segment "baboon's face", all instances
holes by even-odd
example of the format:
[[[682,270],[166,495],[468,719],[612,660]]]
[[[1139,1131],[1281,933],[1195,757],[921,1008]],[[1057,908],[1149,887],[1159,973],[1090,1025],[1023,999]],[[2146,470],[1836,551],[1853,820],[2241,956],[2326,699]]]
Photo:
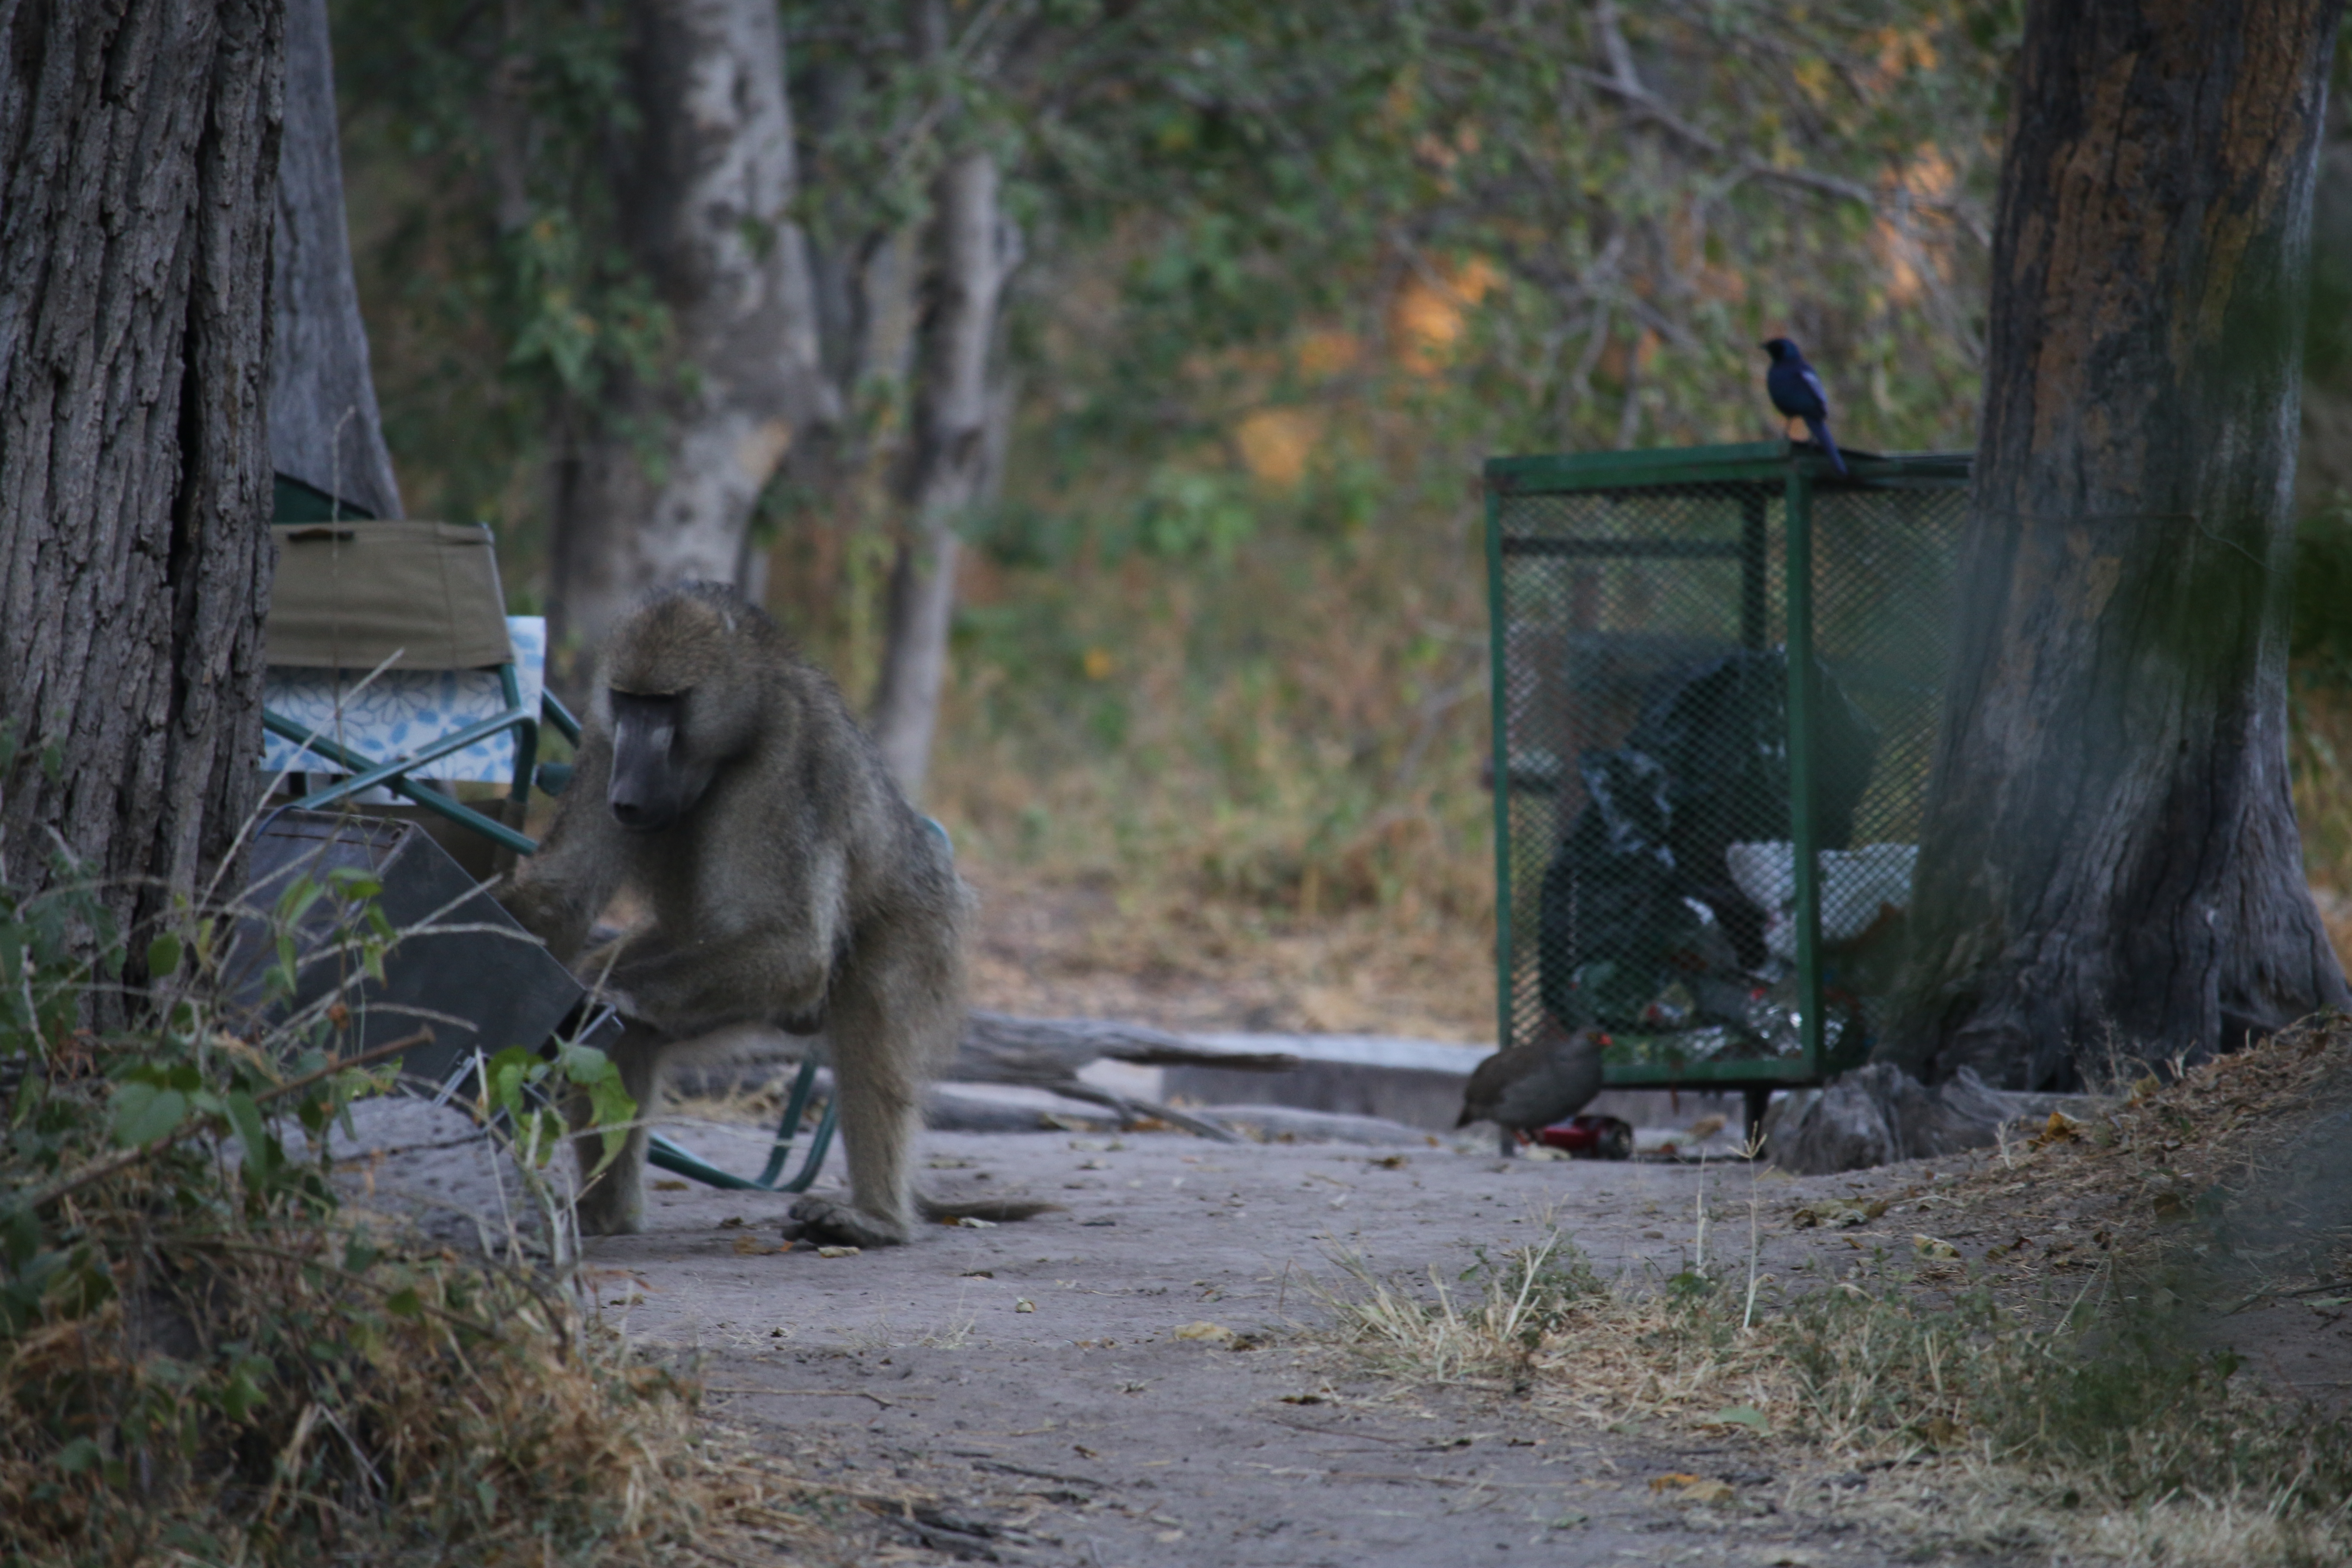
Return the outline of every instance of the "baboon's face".
[[[709,782],[709,769],[695,767],[685,733],[691,692],[649,694],[610,689],[614,754],[607,800],[610,814],[623,828],[650,834],[670,826],[694,805]]]

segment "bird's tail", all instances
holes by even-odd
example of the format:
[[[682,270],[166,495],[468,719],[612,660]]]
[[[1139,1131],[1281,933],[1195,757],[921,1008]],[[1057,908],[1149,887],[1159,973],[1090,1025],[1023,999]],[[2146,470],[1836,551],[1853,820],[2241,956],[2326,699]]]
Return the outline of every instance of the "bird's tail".
[[[1843,478],[1848,473],[1840,452],[1829,431],[1825,420],[1812,416],[1805,416],[1804,421],[1812,440],[1825,451],[1836,472]]]

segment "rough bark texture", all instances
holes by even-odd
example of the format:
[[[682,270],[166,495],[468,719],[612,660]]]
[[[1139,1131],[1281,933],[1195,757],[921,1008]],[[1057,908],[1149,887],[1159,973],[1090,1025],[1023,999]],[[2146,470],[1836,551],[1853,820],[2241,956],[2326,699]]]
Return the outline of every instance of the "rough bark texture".
[[[257,779],[261,622],[271,569],[266,526],[271,498],[265,416],[269,342],[268,280],[279,131],[283,5],[266,0],[0,0],[0,713],[37,752],[53,743],[62,767],[23,757],[0,784],[0,858],[19,882],[48,883],[52,831],[109,881],[110,901],[125,916],[148,915],[221,863],[243,818]]]
[[[271,286],[274,333],[268,405],[270,456],[274,468],[383,519],[404,516],[372,381],[367,338],[359,310],[348,242],[326,0],[289,0],[286,12],[284,132],[280,149]]]
[[[2093,1101],[2086,1097],[2008,1092],[1990,1089],[1967,1067],[1931,1089],[1889,1063],[1878,1062],[1847,1072],[1822,1089],[1797,1090],[1775,1099],[1764,1123],[1765,1156],[1777,1165],[1798,1174],[1822,1174],[1954,1153],[1997,1144],[2004,1128],[2045,1121],[2053,1111],[2087,1120]]]
[[[2037,0],[2028,16],[1996,227],[1987,387],[1964,582],[1969,585],[1919,861],[1913,1004],[1884,1054],[1933,1082],[1970,1066],[1991,1085],[2065,1089],[2110,1041],[2137,1055],[2202,1057],[2324,1005],[2352,1002],[2305,888],[2286,768],[2285,610],[2310,200],[2338,6],[2328,0],[2159,0],[2088,6]]]
[[[559,477],[551,609],[559,639],[592,646],[642,588],[688,578],[735,583],[754,500],[802,429],[833,412],[821,372],[805,237],[790,216],[796,180],[777,11],[768,0],[636,0],[633,88],[642,124],[621,203],[628,241],[670,310],[676,333],[671,368],[661,376],[618,389],[598,437],[583,447]]]
[[[919,802],[930,752],[952,613],[958,545],[954,526],[992,488],[999,454],[991,424],[1001,424],[1001,378],[992,378],[999,310],[1006,282],[1019,259],[1018,233],[998,210],[999,173],[992,155],[975,150],[954,158],[935,182],[929,260],[920,326],[913,440],[903,489],[911,517],[889,583],[887,635],[872,721],[874,738],[908,797]]]

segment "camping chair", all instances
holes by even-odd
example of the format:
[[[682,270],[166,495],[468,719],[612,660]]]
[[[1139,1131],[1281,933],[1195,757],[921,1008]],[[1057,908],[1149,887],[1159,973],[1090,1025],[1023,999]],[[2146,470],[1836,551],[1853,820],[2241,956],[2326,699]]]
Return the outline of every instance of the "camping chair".
[[[279,561],[267,626],[263,768],[269,773],[338,775],[289,802],[299,809],[326,810],[380,787],[516,855],[534,853],[537,843],[519,830],[533,781],[553,794],[569,779],[536,764],[541,719],[576,738],[578,724],[544,686],[544,620],[506,616],[490,532],[484,526],[368,521],[275,525]],[[506,784],[507,794],[496,818],[425,782]]]
[[[576,744],[580,723],[544,685],[545,621],[506,616],[490,531],[484,526],[364,520],[272,525],[280,555],[266,634],[263,768],[272,775],[328,773],[332,780],[282,804],[305,810],[370,809],[365,795],[378,787],[517,856],[535,853],[538,842],[520,831],[531,786],[556,795],[570,783],[570,767],[536,761],[542,721]],[[716,1168],[657,1134],[649,1135],[648,1159],[658,1167],[720,1188],[800,1192],[812,1184],[835,1134],[836,1109],[829,1100],[799,1171],[780,1181],[817,1081],[814,1057],[803,1058],[761,1175],[748,1180]],[[507,784],[497,818],[426,783]]]

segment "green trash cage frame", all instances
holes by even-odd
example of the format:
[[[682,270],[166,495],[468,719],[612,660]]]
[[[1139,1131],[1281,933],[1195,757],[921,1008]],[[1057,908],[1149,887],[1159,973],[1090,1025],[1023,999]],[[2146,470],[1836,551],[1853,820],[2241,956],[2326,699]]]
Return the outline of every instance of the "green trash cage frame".
[[[1970,454],[1846,452],[1843,477],[1816,447],[1780,442],[1487,459],[1484,469],[1491,647],[1498,1031],[1504,1049],[1581,1024],[1604,1030],[1607,1086],[1746,1091],[1752,1127],[1772,1089],[1816,1085],[1867,1056],[1874,1003],[1868,952],[1905,911],[1953,629]],[[1679,736],[1733,781],[1682,778],[1635,743]],[[1663,938],[1643,950],[1630,933],[1670,928],[1688,935],[1696,958]],[[1574,962],[1608,944],[1663,963]],[[1841,925],[1824,940],[1824,865]],[[1670,971],[1675,974],[1632,1017],[1627,1002]],[[1666,845],[1677,830],[1700,847],[1681,866]],[[1619,864],[1647,889],[1629,892],[1608,880]],[[1899,900],[1872,905],[1891,877],[1900,879]],[[1546,988],[1582,1015],[1558,1018]],[[1764,883],[1776,906],[1740,894]],[[1612,921],[1630,908],[1665,913]]]

